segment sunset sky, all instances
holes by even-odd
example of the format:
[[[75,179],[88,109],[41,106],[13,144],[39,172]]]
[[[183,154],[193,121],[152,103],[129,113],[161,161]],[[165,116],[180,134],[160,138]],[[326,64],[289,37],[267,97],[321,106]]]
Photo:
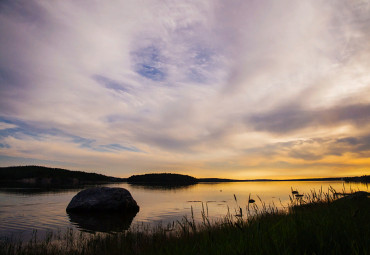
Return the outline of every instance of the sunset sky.
[[[312,1],[282,0],[203,0],[199,1],[173,0],[115,0],[111,1],[89,0],[1,0],[0,5],[0,166],[21,165],[40,165],[101,173],[114,176],[127,177],[133,174],[153,172],[176,172],[200,177],[251,178],[281,178],[347,176],[370,174],[370,0],[332,0]]]

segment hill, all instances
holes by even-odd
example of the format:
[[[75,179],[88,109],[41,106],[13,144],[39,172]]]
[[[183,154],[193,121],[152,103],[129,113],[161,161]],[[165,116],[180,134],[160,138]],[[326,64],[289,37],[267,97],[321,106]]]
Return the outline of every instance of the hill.
[[[0,180],[1,185],[10,184],[22,184],[30,186],[74,186],[79,185],[100,183],[115,182],[123,181],[126,179],[117,178],[95,173],[91,173],[80,171],[73,171],[64,169],[44,167],[42,166],[14,166],[12,167],[0,167]]]

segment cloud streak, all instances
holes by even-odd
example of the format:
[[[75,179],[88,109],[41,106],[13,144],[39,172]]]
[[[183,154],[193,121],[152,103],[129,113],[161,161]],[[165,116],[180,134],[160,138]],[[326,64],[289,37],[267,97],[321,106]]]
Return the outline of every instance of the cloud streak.
[[[339,105],[328,109],[311,110],[303,109],[298,106],[294,105],[285,106],[279,109],[274,110],[264,114],[258,114],[247,119],[246,122],[252,124],[254,129],[261,131],[265,131],[275,133],[285,133],[296,132],[305,128],[319,128],[323,126],[339,126],[347,123],[360,128],[368,127],[370,122],[370,105],[356,104],[358,105],[351,105],[343,106]]]

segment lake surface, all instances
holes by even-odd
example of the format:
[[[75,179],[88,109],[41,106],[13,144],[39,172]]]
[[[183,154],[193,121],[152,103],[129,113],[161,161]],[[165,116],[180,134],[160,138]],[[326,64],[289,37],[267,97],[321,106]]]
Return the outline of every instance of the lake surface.
[[[213,220],[226,215],[228,211],[233,214],[238,206],[245,208],[250,194],[259,206],[259,198],[268,205],[274,203],[278,208],[288,205],[291,188],[305,194],[313,190],[317,191],[321,189],[326,193],[331,186],[340,193],[344,188],[347,192],[351,190],[369,190],[367,185],[359,183],[346,183],[339,181],[317,182],[290,182],[252,182],[200,184],[179,188],[167,189],[152,187],[134,186],[126,183],[103,185],[111,187],[122,187],[128,189],[140,207],[139,213],[133,218],[115,218],[111,216],[103,218],[97,218],[93,216],[80,217],[67,214],[65,210],[69,202],[80,189],[42,192],[18,189],[0,189],[0,240],[11,236],[18,239],[29,240],[36,229],[40,239],[49,231],[64,231],[71,227],[75,230],[93,233],[97,232],[118,231],[143,224],[167,224],[177,220],[181,220],[184,216],[190,217],[193,209],[195,220],[201,221],[202,206],[208,210],[209,218]],[[234,198],[234,193],[237,198],[237,204]]]

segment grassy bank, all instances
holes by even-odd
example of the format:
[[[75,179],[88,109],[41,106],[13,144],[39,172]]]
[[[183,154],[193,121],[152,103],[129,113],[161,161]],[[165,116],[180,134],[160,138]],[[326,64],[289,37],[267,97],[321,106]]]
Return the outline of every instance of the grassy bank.
[[[155,228],[146,228],[132,229],[120,234],[88,236],[84,234],[69,232],[57,235],[51,235],[42,242],[31,240],[27,243],[1,242],[0,254],[370,254],[370,203],[367,195],[350,199],[335,199],[335,193],[313,192],[302,197],[297,194],[292,194],[291,204],[283,211],[279,211],[276,207],[263,205],[258,208],[252,200],[245,205],[216,222],[210,223],[204,211],[202,223],[197,224],[191,219],[186,218],[169,226],[159,226]]]

